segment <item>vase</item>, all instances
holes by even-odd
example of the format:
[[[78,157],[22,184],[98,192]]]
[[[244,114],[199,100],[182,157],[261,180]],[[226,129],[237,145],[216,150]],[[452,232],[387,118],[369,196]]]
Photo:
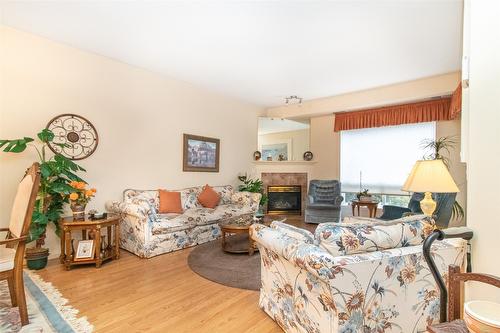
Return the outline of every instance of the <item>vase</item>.
[[[85,218],[85,209],[86,205],[85,204],[81,204],[71,203],[70,207],[72,211],[73,215],[73,220],[77,221],[80,220],[84,220]]]

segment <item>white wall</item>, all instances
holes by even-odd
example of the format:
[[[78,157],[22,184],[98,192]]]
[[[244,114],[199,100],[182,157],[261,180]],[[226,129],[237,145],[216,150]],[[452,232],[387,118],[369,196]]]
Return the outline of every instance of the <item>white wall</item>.
[[[500,41],[498,37],[500,30],[500,1],[470,1],[470,10],[470,34],[470,66],[469,109],[467,166],[468,188],[467,200],[468,204],[467,219],[468,227],[472,228],[474,232],[472,251],[472,267],[475,272],[486,273],[500,276],[500,260],[497,256],[500,252],[500,219],[498,211],[498,193],[500,185]],[[500,302],[500,289],[481,285],[472,285],[467,288],[470,299],[488,299],[493,301]]]
[[[64,113],[73,113],[81,115],[93,122],[99,134],[100,141],[97,151],[90,157],[79,162],[88,172],[81,176],[98,190],[96,198],[90,203],[89,208],[103,209],[104,202],[111,199],[119,199],[124,188],[165,188],[174,189],[194,185],[235,183],[237,174],[250,169],[253,152],[256,148],[257,118],[262,109],[205,91],[186,83],[166,78],[136,67],[94,54],[86,52],[36,36],[1,26],[0,35],[0,138],[15,138],[35,135],[54,116]],[[182,133],[187,133],[220,138],[221,146],[220,173],[182,173]],[[17,155],[0,153],[0,227],[6,227],[17,182],[31,163],[37,159],[33,150],[28,149],[25,153]],[[50,232],[48,236],[52,253],[56,255],[59,249],[55,235]]]

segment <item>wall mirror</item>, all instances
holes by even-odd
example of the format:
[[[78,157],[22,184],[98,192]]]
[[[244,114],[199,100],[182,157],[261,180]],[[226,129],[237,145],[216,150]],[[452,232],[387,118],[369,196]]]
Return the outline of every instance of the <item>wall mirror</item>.
[[[259,117],[258,128],[258,149],[261,153],[261,161],[294,161],[303,160],[303,153],[310,150],[310,119],[287,119],[264,117]]]

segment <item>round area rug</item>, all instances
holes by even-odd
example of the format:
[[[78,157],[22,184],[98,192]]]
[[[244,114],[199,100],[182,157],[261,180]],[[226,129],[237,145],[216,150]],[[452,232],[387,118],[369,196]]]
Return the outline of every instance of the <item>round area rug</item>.
[[[254,290],[260,290],[260,256],[257,250],[251,257],[247,253],[239,254],[232,254],[223,251],[221,247],[221,240],[216,240],[196,246],[188,256],[188,265],[194,272],[203,277],[217,283],[236,288]]]

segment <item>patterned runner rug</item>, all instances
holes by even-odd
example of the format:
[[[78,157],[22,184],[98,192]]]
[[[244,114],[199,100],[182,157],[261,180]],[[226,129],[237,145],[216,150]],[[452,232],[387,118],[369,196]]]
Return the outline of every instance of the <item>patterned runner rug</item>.
[[[35,273],[25,270],[24,275],[25,288],[30,325],[26,326],[21,330],[18,308],[12,308],[7,283],[6,281],[0,281],[0,332],[11,333],[15,332],[60,333],[85,333],[93,331],[93,326],[89,323],[85,317],[77,317],[78,311],[66,303],[69,301],[64,299],[56,288],[50,283],[44,281]]]

